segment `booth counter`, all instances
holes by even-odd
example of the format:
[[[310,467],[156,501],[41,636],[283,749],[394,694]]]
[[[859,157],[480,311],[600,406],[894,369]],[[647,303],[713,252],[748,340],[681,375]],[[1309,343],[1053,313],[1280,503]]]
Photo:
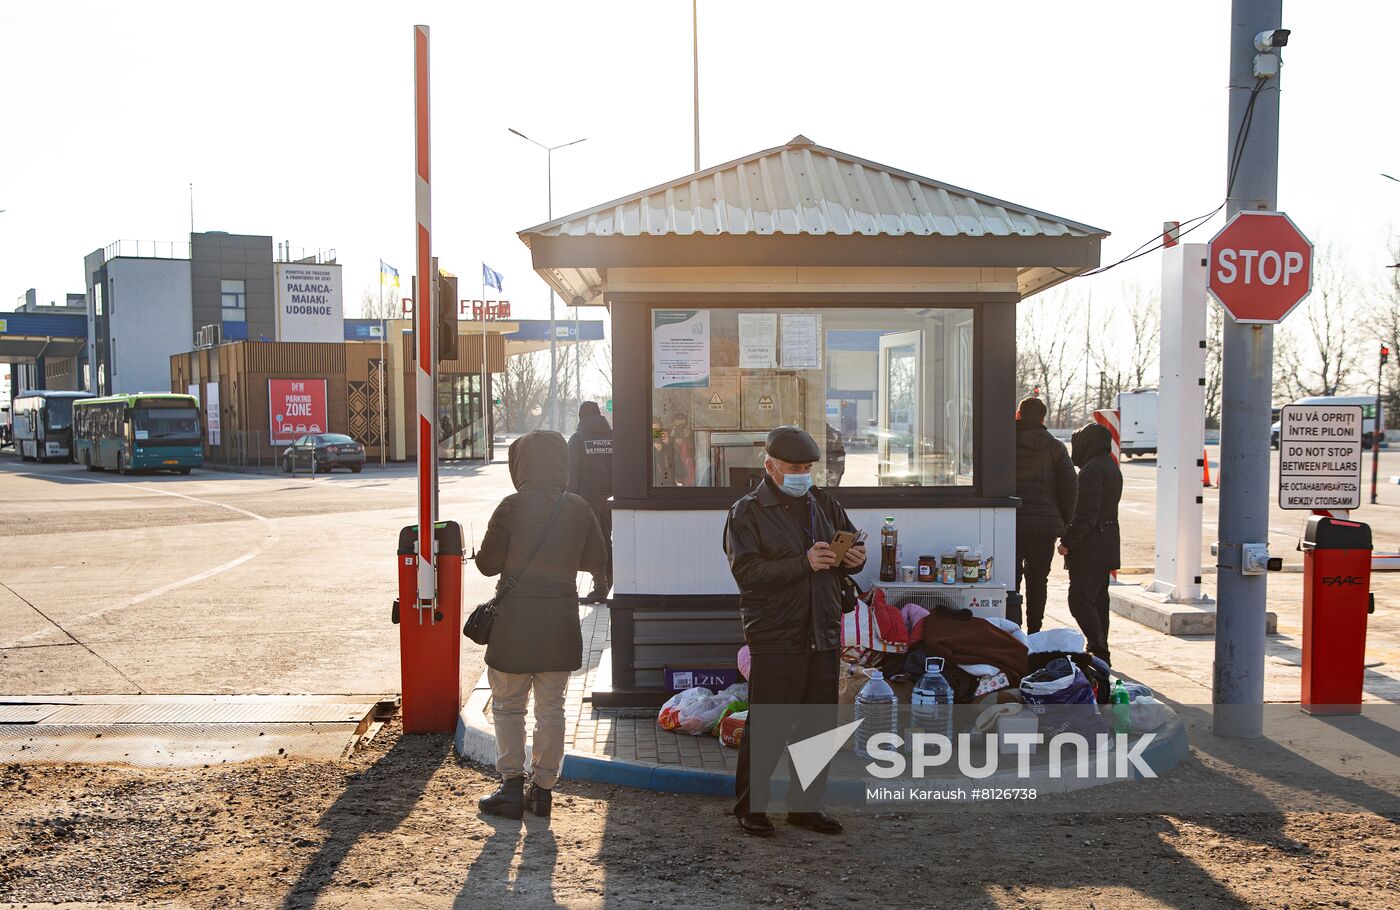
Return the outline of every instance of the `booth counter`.
[[[537,271],[572,305],[606,305],[611,312],[614,356],[614,589],[611,601],[610,685],[594,690],[595,705],[658,704],[666,695],[664,670],[732,666],[742,641],[737,593],[720,542],[728,507],[762,478],[763,437],[776,425],[800,425],[826,446],[816,482],[833,490],[878,555],[879,528],[887,515],[897,519],[904,566],[962,545],[993,559],[984,589],[924,586],[944,602],[1004,606],[1004,592],[1014,584],[1015,484],[1015,303],[1098,265],[1104,231],[825,149],[799,136],[787,144],[521,232]],[[859,582],[874,584],[879,558],[871,558]]]

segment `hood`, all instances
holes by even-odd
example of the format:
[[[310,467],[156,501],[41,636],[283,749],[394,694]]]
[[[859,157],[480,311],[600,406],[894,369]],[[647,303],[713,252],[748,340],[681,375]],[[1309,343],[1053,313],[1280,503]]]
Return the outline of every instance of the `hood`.
[[[1093,456],[1111,451],[1111,438],[1108,428],[1096,423],[1089,423],[1075,431],[1072,437],[1072,462],[1077,467],[1083,467]]]
[[[1057,441],[1042,424],[1020,420],[1016,420],[1016,444],[1018,448],[1034,451],[1044,449],[1051,441]]]
[[[508,453],[508,464],[512,480],[517,491],[536,490],[550,491],[557,494],[565,488],[568,478],[568,459],[567,444],[559,433],[552,431],[533,431],[522,436],[511,443]]]
[[[578,417],[581,418],[600,415],[600,408],[596,402],[590,400],[580,403],[578,410]]]
[[[579,431],[596,432],[605,431],[610,433],[611,427],[606,418],[601,415],[596,413],[591,415],[585,415],[580,417],[578,423],[578,427]]]

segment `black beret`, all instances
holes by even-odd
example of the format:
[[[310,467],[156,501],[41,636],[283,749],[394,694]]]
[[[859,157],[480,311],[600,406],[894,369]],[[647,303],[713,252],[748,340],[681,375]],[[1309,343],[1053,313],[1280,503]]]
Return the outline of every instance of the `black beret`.
[[[766,439],[765,450],[768,455],[791,464],[804,464],[818,462],[821,458],[821,451],[812,436],[801,428],[790,426],[781,426],[771,430]]]

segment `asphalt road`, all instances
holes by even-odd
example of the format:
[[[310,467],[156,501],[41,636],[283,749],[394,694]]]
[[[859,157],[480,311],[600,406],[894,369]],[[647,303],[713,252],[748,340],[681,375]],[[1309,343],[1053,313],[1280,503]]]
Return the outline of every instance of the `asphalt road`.
[[[7,452],[0,460],[0,671],[0,694],[117,693],[379,694],[400,691],[397,628],[390,621],[398,530],[416,521],[413,470],[402,466],[307,479],[198,471],[187,477],[168,475],[117,476],[68,465],[23,463]],[[479,542],[492,507],[511,489],[504,465],[447,468],[439,487],[442,515],[458,521]],[[466,566],[463,602],[469,607],[488,597],[492,584]],[[464,641],[462,680],[472,686],[482,672],[481,649]]]

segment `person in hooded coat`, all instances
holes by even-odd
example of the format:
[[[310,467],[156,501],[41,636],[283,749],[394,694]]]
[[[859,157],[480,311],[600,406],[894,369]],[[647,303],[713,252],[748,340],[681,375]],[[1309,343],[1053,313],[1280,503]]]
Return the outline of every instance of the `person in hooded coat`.
[[[482,812],[519,819],[526,808],[538,816],[549,816],[552,790],[562,764],[565,730],[565,695],[570,673],[582,666],[582,640],[578,613],[577,572],[588,571],[596,577],[606,570],[606,546],[593,510],[582,497],[567,492],[569,451],[561,434],[551,431],[535,431],[521,436],[509,447],[508,466],[517,492],[503,499],[492,514],[475,562],[484,576],[516,577],[518,585],[498,602],[485,657],[492,694],[492,713],[498,748],[496,767],[503,780],[498,791],[478,801]],[[526,791],[525,714],[533,690],[535,719],[529,787]],[[532,549],[542,540],[538,556],[526,567]]]
[[[1118,524],[1118,511],[1122,490],[1122,474],[1117,460],[1112,453],[1111,437],[1106,427],[1092,422],[1080,428],[1072,436],[1072,461],[1079,469],[1077,498],[1073,518],[1062,538],[1059,553],[1065,556],[1070,580],[1068,597],[1071,612],[1085,637],[1087,650],[1111,665],[1108,641],[1109,619],[1108,586],[1111,572],[1120,567],[1120,532]]]
[[[1062,536],[1074,513],[1078,484],[1069,452],[1045,427],[1046,405],[1038,397],[1028,397],[1019,403],[1016,424],[1016,496],[1022,500],[1016,516],[1016,535],[1015,579],[1018,592],[1025,577],[1025,627],[1030,634],[1041,630],[1047,598],[1047,581],[1055,551],[1056,540]],[[1008,614],[1008,618],[1020,624],[1021,616]]]
[[[579,405],[577,430],[569,439],[569,478],[568,491],[580,495],[591,507],[598,521],[607,550],[607,561],[604,573],[593,577],[593,589],[581,602],[592,604],[605,602],[611,585],[612,548],[611,543],[611,513],[608,501],[613,493],[613,467],[612,463],[613,431],[596,402],[584,401]]]

